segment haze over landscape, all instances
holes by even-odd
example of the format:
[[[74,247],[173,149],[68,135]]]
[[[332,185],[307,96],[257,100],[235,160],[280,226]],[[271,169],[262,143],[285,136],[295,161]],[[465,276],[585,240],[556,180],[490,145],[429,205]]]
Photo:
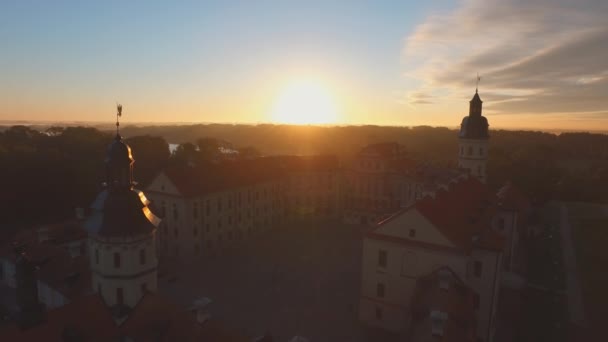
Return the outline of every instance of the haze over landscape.
[[[608,14],[608,3],[600,0],[568,1],[558,0],[454,1],[445,0],[428,2],[388,1],[282,2],[181,2],[177,4],[155,1],[105,2],[4,1],[0,13],[0,41],[3,47],[0,68],[3,80],[0,86],[0,121],[105,122],[108,110],[118,101],[129,109],[124,123],[148,122],[161,123],[185,122],[408,125],[454,126],[453,116],[459,116],[475,85],[477,73],[481,75],[480,90],[486,103],[485,112],[495,128],[607,130],[608,46],[605,19]]]
[[[569,342],[606,340],[604,322],[608,314],[608,27],[608,0],[500,0],[366,1],[360,0],[84,1],[0,0],[0,341],[41,341],[346,342]]]

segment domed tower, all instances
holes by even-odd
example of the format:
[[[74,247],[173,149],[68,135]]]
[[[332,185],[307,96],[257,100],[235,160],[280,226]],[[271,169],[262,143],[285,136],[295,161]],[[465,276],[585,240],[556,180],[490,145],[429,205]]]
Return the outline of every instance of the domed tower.
[[[104,188],[97,197],[91,207],[92,213],[85,225],[88,235],[93,288],[100,294],[108,306],[115,308],[116,312],[122,312],[126,309],[134,307],[145,292],[157,290],[157,271],[158,263],[155,242],[155,233],[160,220],[148,207],[149,203],[143,192],[133,188],[136,184],[133,180],[133,168],[134,160],[131,153],[131,149],[118,133],[108,148],[105,162],[106,180],[103,184]]]
[[[489,142],[489,138],[488,129],[489,125],[487,119],[482,114],[482,103],[477,90],[470,103],[469,115],[463,118],[459,134],[459,167],[469,170],[470,175],[477,177],[482,182],[486,183],[486,170]]]

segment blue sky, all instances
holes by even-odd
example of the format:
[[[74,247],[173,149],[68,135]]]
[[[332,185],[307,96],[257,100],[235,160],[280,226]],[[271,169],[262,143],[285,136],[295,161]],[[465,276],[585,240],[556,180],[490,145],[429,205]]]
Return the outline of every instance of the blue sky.
[[[534,40],[519,55],[503,61],[505,54],[496,54],[489,65],[466,67],[466,61],[477,60],[504,47],[496,43],[498,36],[510,44],[508,33],[489,30],[493,36],[483,36],[484,26],[493,21],[466,17],[466,11],[490,15],[525,10],[528,2],[513,0],[497,2],[491,8],[480,1],[194,1],[4,1],[0,1],[0,72],[3,76],[0,85],[0,120],[58,120],[103,121],[111,119],[115,100],[125,105],[125,120],[137,121],[196,122],[267,122],[269,109],[284,85],[292,80],[312,75],[329,90],[342,109],[341,123],[352,123],[457,125],[467,108],[467,101],[472,93],[476,69],[489,76],[509,65],[540,53]],[[534,120],[551,115],[564,118],[565,113],[547,110],[540,103],[529,108],[514,105],[530,94],[529,88],[515,89],[488,80],[488,88],[483,88],[486,77],[482,76],[482,88],[488,91],[488,114],[495,115],[496,121],[507,127],[515,114],[530,115]],[[604,106],[600,105],[584,110],[589,120],[603,119]],[[605,63],[600,65],[587,79],[603,78]],[[575,31],[572,27],[564,27],[564,35],[554,37],[555,42],[566,41],[566,33]],[[550,22],[536,33],[541,40],[546,29],[556,23]],[[592,10],[604,10],[600,2],[591,1]],[[510,29],[516,32],[527,25],[525,21]],[[507,102],[502,106],[489,103],[496,99]],[[466,31],[460,26],[477,27],[477,31]],[[485,49],[467,45],[484,44]],[[495,25],[503,25],[498,17]]]

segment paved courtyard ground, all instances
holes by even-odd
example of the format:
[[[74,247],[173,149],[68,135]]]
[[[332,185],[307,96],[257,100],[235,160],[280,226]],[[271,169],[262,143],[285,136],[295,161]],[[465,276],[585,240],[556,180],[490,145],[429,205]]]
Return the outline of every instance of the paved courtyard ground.
[[[185,305],[202,296],[212,298],[210,309],[213,316],[223,320],[226,324],[251,336],[261,335],[268,330],[277,341],[286,341],[297,334],[316,342],[329,341],[392,341],[396,338],[361,326],[357,320],[357,307],[360,283],[361,247],[362,228],[355,226],[347,226],[337,222],[308,222],[284,227],[263,233],[222,255],[211,258],[201,258],[185,264],[172,265],[170,273],[176,275],[176,280],[169,282],[170,274],[160,281],[160,290]]]

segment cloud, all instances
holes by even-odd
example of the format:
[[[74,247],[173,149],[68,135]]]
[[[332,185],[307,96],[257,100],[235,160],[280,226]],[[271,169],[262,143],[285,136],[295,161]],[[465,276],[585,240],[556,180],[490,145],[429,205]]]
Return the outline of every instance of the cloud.
[[[412,92],[407,95],[409,104],[415,105],[416,104],[431,104],[435,103],[431,100],[435,97],[434,96],[429,94],[422,91],[415,91],[417,92]]]
[[[445,91],[448,97],[469,97],[475,85],[477,71],[481,74],[480,94],[493,113],[563,113],[604,112],[608,111],[608,27],[608,0],[585,0],[575,1],[553,0],[471,0],[462,2],[462,6],[452,12],[430,16],[405,40],[404,63],[414,68],[406,74],[422,81],[421,89],[415,90],[410,94],[410,99],[425,100],[411,95],[423,91],[433,94],[438,91]]]

